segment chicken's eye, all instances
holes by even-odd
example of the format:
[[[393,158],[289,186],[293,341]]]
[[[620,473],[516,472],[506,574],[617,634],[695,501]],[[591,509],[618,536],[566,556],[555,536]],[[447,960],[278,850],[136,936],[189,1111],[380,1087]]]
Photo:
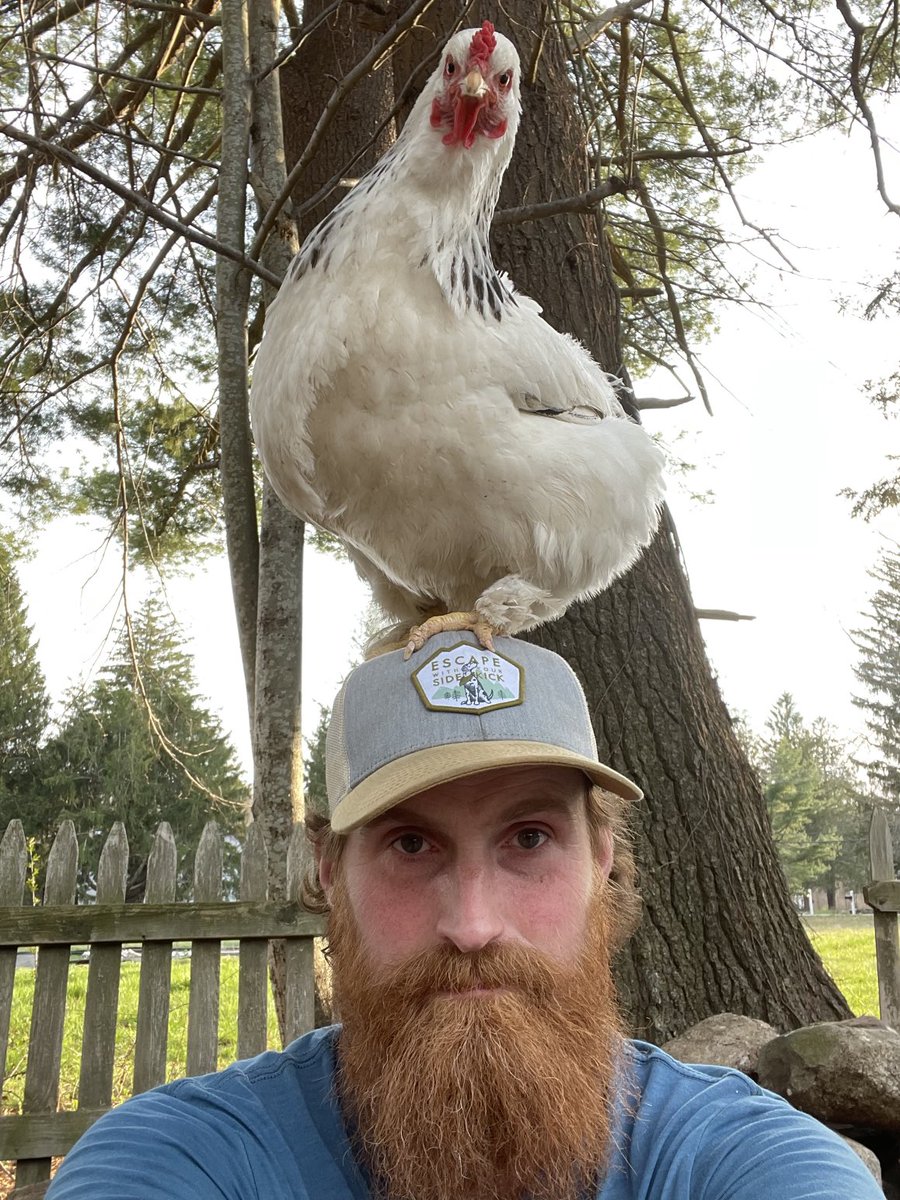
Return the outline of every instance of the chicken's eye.
[[[456,63],[452,58],[448,57],[445,64],[445,75],[449,77],[454,75],[457,69]]]
[[[508,89],[512,81],[512,71],[505,71],[499,75],[497,81],[500,88],[505,90]]]

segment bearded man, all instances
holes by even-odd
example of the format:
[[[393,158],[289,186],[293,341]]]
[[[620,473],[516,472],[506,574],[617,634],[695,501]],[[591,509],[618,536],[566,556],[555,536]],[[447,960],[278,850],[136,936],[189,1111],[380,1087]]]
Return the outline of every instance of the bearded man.
[[[330,819],[310,823],[317,865],[307,887],[307,905],[329,914],[328,939],[336,1004],[342,1023],[216,1074],[169,1085],[135,1098],[100,1120],[68,1155],[47,1195],[54,1200],[757,1200],[875,1200],[882,1195],[869,1172],[836,1135],[734,1070],[680,1065],[655,1047],[625,1038],[616,1008],[609,958],[635,924],[634,866],[624,829],[625,808],[642,794],[630,781],[599,762],[585,698],[567,663],[539,647],[504,637],[488,652],[466,633],[433,637],[407,664],[399,651],[374,658],[351,672],[335,703],[326,747]]]

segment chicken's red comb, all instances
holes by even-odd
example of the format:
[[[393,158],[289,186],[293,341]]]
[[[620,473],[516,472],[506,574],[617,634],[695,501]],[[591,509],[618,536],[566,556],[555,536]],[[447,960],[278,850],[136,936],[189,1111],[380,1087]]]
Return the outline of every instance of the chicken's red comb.
[[[486,69],[496,45],[496,40],[493,23],[485,20],[480,29],[473,36],[470,47],[469,56],[470,60],[480,64]]]

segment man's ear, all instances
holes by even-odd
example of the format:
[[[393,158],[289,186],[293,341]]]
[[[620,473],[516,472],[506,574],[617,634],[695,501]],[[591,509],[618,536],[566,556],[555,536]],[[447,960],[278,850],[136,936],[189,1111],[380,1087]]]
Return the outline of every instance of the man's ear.
[[[334,860],[323,854],[321,845],[316,845],[314,848],[319,881],[329,905],[331,901],[331,897],[334,881]]]
[[[602,829],[596,834],[594,854],[596,867],[604,880],[608,879],[613,863],[613,842],[612,835],[609,829]]]

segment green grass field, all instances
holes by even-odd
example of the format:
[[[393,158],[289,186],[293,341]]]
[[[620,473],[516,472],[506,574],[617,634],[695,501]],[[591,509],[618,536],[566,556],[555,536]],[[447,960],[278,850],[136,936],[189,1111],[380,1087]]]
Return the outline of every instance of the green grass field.
[[[860,914],[852,917],[847,915],[804,917],[803,922],[813,945],[843,994],[855,1015],[878,1015],[879,1009],[873,926],[871,914]]]
[[[6,1079],[3,1086],[2,1109],[3,1113],[17,1113],[21,1110],[35,973],[32,969],[19,969],[16,974],[11,1019]],[[60,1091],[60,1107],[68,1110],[76,1107],[81,1048],[81,1034],[88,974],[87,966],[71,965],[69,973]],[[140,964],[123,962],[120,987],[114,1078],[114,1102],[130,1096],[136,1025]],[[176,959],[173,963],[168,1040],[168,1079],[185,1075],[190,962]],[[236,1059],[238,971],[238,958],[223,957],[221,964],[221,989],[218,1052],[219,1065],[224,1066]],[[269,1046],[280,1046],[273,1003],[270,996],[268,1018]]]
[[[843,917],[822,916],[804,920],[810,940],[856,1014],[878,1014],[877,984],[871,916]],[[21,1109],[35,971],[21,968],[16,975],[6,1079],[2,1097],[2,1112],[15,1113]],[[67,1110],[76,1107],[81,1045],[81,1032],[88,968],[73,965],[70,969],[59,1106]],[[135,963],[125,963],[122,968],[114,1088],[116,1101],[130,1095],[140,967]],[[190,962],[175,960],[173,964],[168,1063],[169,1079],[185,1074],[188,994],[190,974]],[[223,958],[219,1036],[219,1063],[223,1066],[236,1058],[237,983],[238,965],[236,958]],[[269,1046],[279,1045],[273,1005],[269,1002]]]

